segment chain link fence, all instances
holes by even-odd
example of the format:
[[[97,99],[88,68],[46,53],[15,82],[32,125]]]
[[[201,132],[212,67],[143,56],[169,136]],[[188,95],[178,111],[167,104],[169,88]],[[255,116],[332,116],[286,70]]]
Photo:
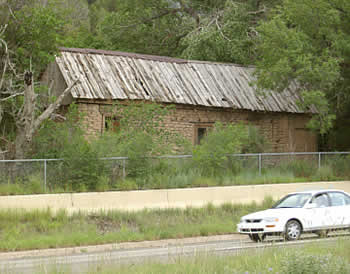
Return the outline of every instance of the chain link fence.
[[[253,173],[259,176],[267,172],[292,172],[299,177],[308,177],[322,169],[330,169],[334,173],[340,173],[344,171],[350,171],[350,152],[302,152],[298,153],[276,153],[242,154],[233,154],[227,155],[225,165],[223,172],[234,174],[245,173]],[[66,175],[70,168],[63,159],[26,159],[24,160],[0,160],[0,185],[23,184],[31,184],[35,183],[37,188],[45,193],[62,188],[67,185]],[[132,174],[135,176],[141,176],[151,172],[157,173],[162,173],[162,170],[166,170],[163,175],[167,176],[167,172],[171,167],[171,174],[183,173],[190,172],[194,165],[192,155],[178,155],[174,156],[166,156],[138,159],[129,159],[126,157],[120,157],[104,158],[100,159],[103,165],[103,176],[109,181],[115,182],[125,178]],[[138,169],[134,169],[137,163]],[[82,176],[81,180],[85,180]]]

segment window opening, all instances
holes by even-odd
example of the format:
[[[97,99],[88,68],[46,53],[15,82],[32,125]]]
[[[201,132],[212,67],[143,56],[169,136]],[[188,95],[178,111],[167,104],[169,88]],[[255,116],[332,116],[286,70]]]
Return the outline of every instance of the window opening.
[[[198,128],[197,131],[197,144],[200,144],[201,140],[204,138],[207,133],[207,128]]]
[[[112,116],[108,116],[106,117],[105,118],[105,129],[106,131],[110,131],[111,130],[115,132],[118,131],[118,130],[120,126],[120,122],[119,118],[115,116],[111,117]]]

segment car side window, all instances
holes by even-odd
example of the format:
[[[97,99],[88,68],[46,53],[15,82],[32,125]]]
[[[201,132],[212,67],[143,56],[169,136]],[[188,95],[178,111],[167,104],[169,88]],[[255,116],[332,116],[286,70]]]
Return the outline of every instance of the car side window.
[[[346,197],[343,193],[335,192],[333,193],[329,193],[329,194],[331,201],[332,206],[342,206],[346,204]]]
[[[328,198],[326,194],[324,192],[323,194],[319,194],[315,196],[312,200],[312,203],[315,203],[317,207],[328,207],[329,205]]]
[[[349,196],[345,194],[344,193],[344,197],[345,203],[346,205],[350,205],[350,196]]]

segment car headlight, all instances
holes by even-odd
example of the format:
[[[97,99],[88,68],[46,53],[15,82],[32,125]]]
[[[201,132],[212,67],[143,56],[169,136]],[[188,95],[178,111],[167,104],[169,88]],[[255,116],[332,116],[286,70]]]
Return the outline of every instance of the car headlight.
[[[241,218],[239,223],[244,223],[246,221],[242,218]]]
[[[266,217],[262,219],[266,222],[277,222],[280,220],[276,217]]]

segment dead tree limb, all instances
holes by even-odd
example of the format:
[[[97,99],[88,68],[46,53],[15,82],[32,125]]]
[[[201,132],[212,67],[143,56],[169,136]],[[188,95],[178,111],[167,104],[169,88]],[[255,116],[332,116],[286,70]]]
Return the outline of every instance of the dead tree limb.
[[[73,87],[79,83],[81,81],[78,79],[76,79],[73,83],[68,86],[56,100],[54,103],[50,104],[46,110],[35,120],[33,129],[34,131],[35,132],[40,126],[43,121],[47,119],[58,109],[62,102],[64,98],[67,94],[69,94]]]

